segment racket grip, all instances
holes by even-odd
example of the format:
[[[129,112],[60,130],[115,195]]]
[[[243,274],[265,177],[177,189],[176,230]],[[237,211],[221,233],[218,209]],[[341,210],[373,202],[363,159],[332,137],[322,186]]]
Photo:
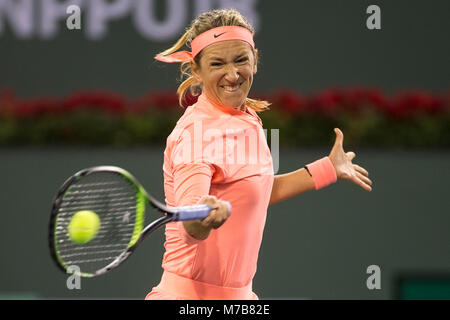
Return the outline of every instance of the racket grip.
[[[209,214],[212,209],[209,205],[205,204],[200,204],[202,205],[185,206],[176,208],[176,212],[174,215],[173,221],[199,220],[206,218]],[[228,206],[229,210],[229,211],[231,215],[232,208],[230,203],[226,201],[222,201]]]

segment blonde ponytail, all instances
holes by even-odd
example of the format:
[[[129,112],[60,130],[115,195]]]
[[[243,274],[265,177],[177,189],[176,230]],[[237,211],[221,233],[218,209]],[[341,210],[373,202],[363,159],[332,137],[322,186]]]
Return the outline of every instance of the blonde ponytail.
[[[181,38],[170,48],[158,54],[154,57],[170,55],[179,49],[184,45],[186,44],[186,41],[188,37],[189,33],[190,30],[187,30]]]

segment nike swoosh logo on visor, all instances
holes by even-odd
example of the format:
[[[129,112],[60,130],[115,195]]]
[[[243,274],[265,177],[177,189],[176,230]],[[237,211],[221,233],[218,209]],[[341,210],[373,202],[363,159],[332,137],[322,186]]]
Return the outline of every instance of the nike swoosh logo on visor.
[[[214,38],[218,38],[219,37],[225,33],[227,32],[225,32],[218,34],[219,35],[214,34]]]

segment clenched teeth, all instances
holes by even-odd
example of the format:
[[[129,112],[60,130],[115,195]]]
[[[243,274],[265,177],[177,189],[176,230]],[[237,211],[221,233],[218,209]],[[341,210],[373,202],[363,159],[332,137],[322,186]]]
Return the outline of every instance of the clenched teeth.
[[[227,92],[233,92],[237,90],[240,86],[240,84],[238,84],[234,86],[223,86],[224,90]]]

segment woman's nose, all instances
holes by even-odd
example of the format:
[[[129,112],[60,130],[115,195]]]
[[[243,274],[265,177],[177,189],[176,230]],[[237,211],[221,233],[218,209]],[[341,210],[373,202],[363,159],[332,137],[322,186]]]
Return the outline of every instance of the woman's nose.
[[[225,79],[230,82],[235,82],[237,81],[239,77],[238,70],[234,65],[228,65],[226,68],[226,70]]]

